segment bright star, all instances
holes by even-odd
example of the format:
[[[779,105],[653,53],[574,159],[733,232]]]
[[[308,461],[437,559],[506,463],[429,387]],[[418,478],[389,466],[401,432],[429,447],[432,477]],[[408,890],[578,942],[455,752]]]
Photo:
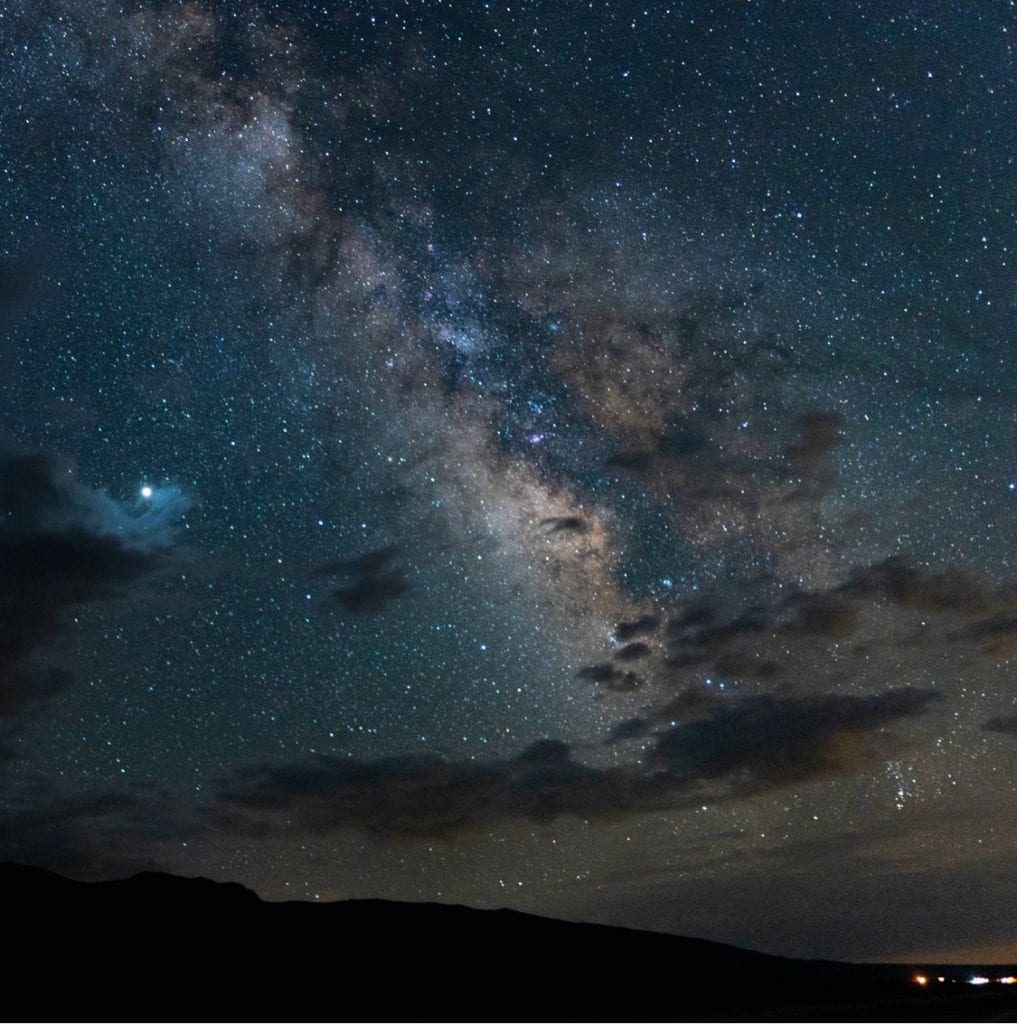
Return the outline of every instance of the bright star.
[[[152,487],[148,485],[143,485],[140,492],[143,498],[148,499],[152,497],[153,491]]]

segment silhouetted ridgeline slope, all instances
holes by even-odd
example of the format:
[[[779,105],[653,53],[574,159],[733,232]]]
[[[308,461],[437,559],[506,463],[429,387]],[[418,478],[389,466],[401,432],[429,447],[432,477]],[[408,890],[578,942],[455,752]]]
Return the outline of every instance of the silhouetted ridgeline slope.
[[[0,865],[0,895],[14,950],[6,956],[7,978],[16,986],[29,976],[43,978],[17,1016],[122,1019],[406,1017],[416,1019],[568,1017],[574,1019],[722,1016],[723,1008],[841,1001],[914,994],[913,968],[868,966],[782,959],[700,940],[600,926],[567,923],[506,911],[482,911],[453,906],[364,901],[327,904],[267,903],[240,885],[146,873],[124,881],[85,884],[32,867]]]

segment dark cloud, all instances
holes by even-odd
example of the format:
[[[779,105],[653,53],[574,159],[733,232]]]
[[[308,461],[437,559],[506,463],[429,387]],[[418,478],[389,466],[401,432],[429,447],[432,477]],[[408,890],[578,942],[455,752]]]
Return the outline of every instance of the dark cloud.
[[[615,660],[624,662],[641,660],[647,657],[652,653],[652,649],[648,644],[641,642],[634,642],[626,645],[615,652],[614,657]]]
[[[642,685],[642,681],[634,672],[622,670],[610,663],[602,663],[581,668],[576,674],[578,678],[595,683],[613,692],[626,692],[636,689]]]
[[[199,830],[171,796],[145,787],[99,789],[72,794],[59,791],[53,783],[37,783],[5,805],[3,834],[0,838],[0,860],[35,864],[79,878],[117,878],[145,870],[166,869],[166,848],[181,850],[181,837]]]
[[[791,621],[787,622],[784,627],[787,631],[843,639],[849,637],[858,626],[858,611],[853,605],[838,595],[824,592],[797,594],[787,600],[786,606],[793,614]]]
[[[708,717],[732,699],[708,686],[692,684],[660,705],[646,707],[640,716],[624,720],[611,728],[605,741],[608,745],[630,739],[651,737],[675,726],[680,722],[684,723]]]
[[[546,527],[549,534],[564,533],[584,534],[590,528],[585,520],[577,516],[568,516],[566,517],[551,517],[540,520],[540,525]]]
[[[389,564],[399,555],[401,550],[398,545],[388,545],[349,559],[339,560],[323,564],[312,571],[311,575],[316,578],[327,577],[346,574],[360,577],[375,575],[383,572]]]
[[[614,632],[615,638],[620,642],[625,643],[639,636],[654,632],[661,625],[659,616],[651,614],[645,614],[634,620],[619,623]]]
[[[824,589],[791,591],[762,575],[746,591],[742,602],[718,591],[681,604],[665,613],[662,645],[638,641],[604,652],[604,659],[581,670],[579,676],[608,690],[623,691],[638,680],[648,698],[639,715],[645,737],[668,723],[686,724],[690,718],[701,719],[717,700],[743,709],[742,700],[767,695],[798,699],[799,694],[878,687],[884,678],[921,678],[930,660],[949,656],[948,645],[970,644],[970,653],[1005,661],[1017,650],[1017,597],[1011,584],[999,585],[968,573],[922,571],[900,556],[852,569],[845,581]],[[614,635],[637,636],[657,620],[651,615],[622,624]],[[639,680],[624,678],[625,662],[639,663]],[[930,628],[929,616],[933,614],[942,621],[939,628]]]
[[[874,755],[867,735],[923,713],[940,695],[933,691],[904,688],[864,697],[834,695],[782,699],[771,697],[715,699],[701,705],[702,717],[656,732],[644,717],[622,721],[610,732],[608,743],[650,735],[654,740],[645,765],[603,769],[577,763],[568,744],[555,740],[541,740],[510,760],[452,762],[426,755],[366,761],[323,756],[302,763],[258,766],[240,771],[217,786],[216,804],[206,809],[204,818],[214,826],[261,837],[283,829],[321,836],[347,827],[381,835],[442,835],[514,818],[546,823],[563,815],[600,819],[682,806],[706,784],[719,784],[710,799],[734,798],[857,769]]]
[[[577,678],[595,682],[603,682],[613,678],[621,672],[617,667],[609,663],[603,663],[584,667],[577,672]]]
[[[92,866],[96,854],[95,839],[106,826],[137,805],[137,801],[123,793],[102,792],[90,793],[60,798],[48,792],[34,792],[32,806],[5,808],[3,837],[0,841],[0,859],[36,863],[72,873]]]
[[[714,662],[714,668],[719,675],[736,678],[752,678],[760,680],[772,680],[781,675],[784,670],[778,662],[772,659],[764,657],[755,652],[753,653],[733,653],[720,655]]]
[[[632,450],[620,452],[604,461],[606,468],[631,472],[637,474],[642,474],[648,472],[654,464],[655,457],[653,452],[645,450]]]
[[[114,598],[166,564],[165,553],[171,541],[170,522],[186,508],[186,500],[172,488],[159,489],[146,504],[130,510],[102,492],[90,490],[75,479],[71,466],[49,456],[33,455],[0,458],[0,710],[6,725],[29,706],[58,692],[70,679],[64,671],[42,664],[38,656],[61,631],[63,615],[72,606]]]
[[[649,757],[650,765],[686,780],[734,778],[738,786],[754,787],[793,782],[851,769],[870,756],[868,745],[859,741],[864,735],[898,720],[916,717],[941,696],[935,691],[903,688],[865,697],[838,695],[781,699],[768,695],[746,698],[716,708],[710,716],[673,727],[658,735]]]
[[[836,448],[842,439],[843,417],[837,414],[822,412],[811,412],[799,418],[799,435],[787,448],[785,453],[790,461],[801,467],[812,469],[824,463]]]
[[[761,634],[775,628],[771,610],[761,605],[755,605],[738,613],[727,622],[712,622],[712,613],[699,609],[693,610],[668,623],[669,646],[675,652],[668,658],[671,664],[690,664],[708,660],[726,652],[733,642],[745,637]]]
[[[1017,738],[1017,715],[1009,715],[1007,716],[997,716],[983,723],[981,728],[987,731],[1000,733],[1006,735]]]
[[[636,717],[624,720],[613,726],[609,731],[608,736],[605,742],[609,744],[630,739],[638,738],[647,735],[649,725],[645,719]]]
[[[703,604],[694,604],[686,607],[672,617],[668,624],[669,634],[676,635],[689,628],[702,626],[715,620],[717,613],[713,607]]]
[[[387,572],[362,576],[349,586],[337,589],[332,594],[333,599],[346,611],[352,614],[372,614],[382,612],[392,602],[410,592],[411,586],[405,576],[398,568]]]
[[[908,628],[909,611],[941,615],[949,628],[924,643],[949,641],[976,644],[984,655],[1001,659],[1010,657],[1017,648],[1017,593],[1012,586],[994,586],[970,573],[955,571],[934,572],[914,567],[904,556],[896,556],[852,570],[845,582],[824,589],[795,592],[785,597],[775,594],[744,609],[722,614],[716,606],[700,601],[672,614],[666,623],[667,644],[666,665],[675,668],[712,663],[720,674],[772,678],[797,656],[798,648],[785,648],[791,636],[837,641],[866,639],[866,613],[880,607],[882,623],[900,629]]]
[[[705,430],[683,419],[683,421],[671,423],[659,437],[657,443],[657,451],[661,456],[671,459],[691,459],[708,450],[709,438]]]
[[[399,757],[370,762],[324,757],[301,764],[257,767],[241,773],[217,791],[219,804],[207,812],[211,821],[240,832],[283,827],[283,821],[297,831],[321,836],[346,827],[384,835],[442,835],[515,817],[544,823],[564,814],[596,817],[662,801],[667,785],[639,778],[627,770],[596,770],[575,762],[567,745],[547,739],[527,748],[516,758],[492,762],[449,762],[433,756]]]
[[[713,710],[723,705],[724,699],[715,689],[701,685],[693,685],[687,687],[656,709],[653,718],[658,724],[672,724],[677,720],[686,720],[703,717]]]
[[[982,654],[1001,659],[1007,659],[1017,654],[1017,617],[1011,612],[1001,612],[987,618],[979,619],[968,626],[950,634],[951,640],[972,641],[981,645]]]
[[[350,614],[363,615],[380,613],[392,602],[409,593],[412,589],[404,571],[399,567],[390,564],[402,553],[398,545],[388,545],[355,557],[327,563],[313,570],[311,575],[316,578],[340,576],[352,577],[351,582],[332,591],[330,599]]]
[[[835,480],[832,457],[843,437],[844,420],[839,414],[814,411],[801,416],[798,422],[799,434],[785,450],[785,455],[800,478],[800,483],[784,500],[789,501],[819,500],[829,492]]]
[[[924,611],[974,613],[985,612],[991,608],[991,598],[987,587],[969,573],[958,571],[930,572],[911,566],[903,556],[894,556],[883,561],[854,571],[840,590],[844,593],[853,596],[882,598],[896,604]]]

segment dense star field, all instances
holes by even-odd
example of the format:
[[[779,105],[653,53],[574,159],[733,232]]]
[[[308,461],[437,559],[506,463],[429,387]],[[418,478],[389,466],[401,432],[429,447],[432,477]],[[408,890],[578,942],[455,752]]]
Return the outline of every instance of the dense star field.
[[[146,2],[12,0],[0,10],[0,659],[2,856],[92,879],[152,868],[242,882],[269,899],[381,896],[468,903],[696,935],[784,954],[893,959],[911,955],[1013,959],[1017,928],[1012,878],[1017,780],[1017,374],[1011,349],[1017,302],[1015,10],[991,0],[859,3]]]

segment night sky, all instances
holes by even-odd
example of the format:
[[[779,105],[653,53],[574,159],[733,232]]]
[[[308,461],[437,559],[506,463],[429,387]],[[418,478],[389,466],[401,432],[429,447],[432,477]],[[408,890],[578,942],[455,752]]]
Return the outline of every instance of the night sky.
[[[1017,14],[1002,0],[768,3],[138,2],[10,0],[0,11],[0,856],[95,879],[151,868],[245,883],[267,899],[389,898],[456,902],[690,934],[784,954],[849,958],[1014,958],[1017,759],[1017,366],[1011,351],[1017,304]]]

